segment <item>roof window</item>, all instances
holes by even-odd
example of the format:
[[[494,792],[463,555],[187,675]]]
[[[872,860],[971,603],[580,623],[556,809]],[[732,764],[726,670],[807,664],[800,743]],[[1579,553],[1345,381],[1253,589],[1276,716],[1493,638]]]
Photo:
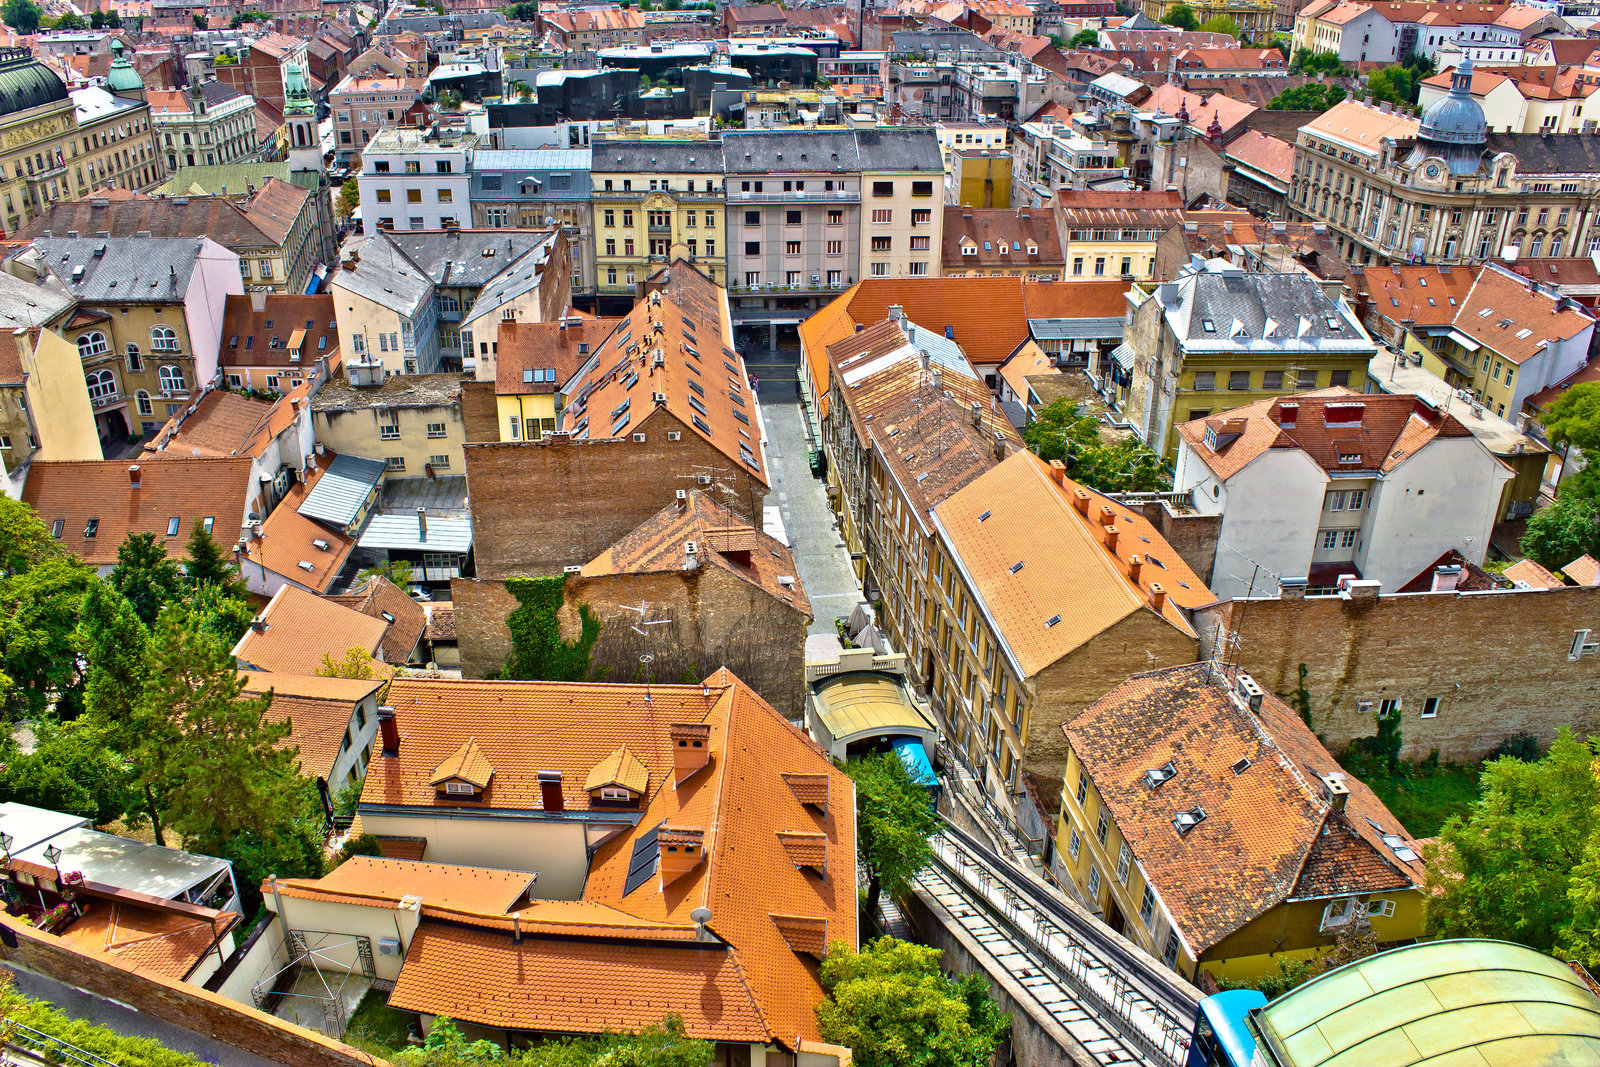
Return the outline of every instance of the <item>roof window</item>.
[[[1404,861],[1413,861],[1418,858],[1417,853],[1398,835],[1385,833],[1381,835],[1382,841],[1395,853],[1396,857]]]
[[[1148,788],[1154,790],[1175,776],[1176,770],[1174,762],[1169,759],[1163,766],[1153,769],[1149,769],[1144,772],[1144,781]]]
[[[982,523],[992,516],[992,512],[987,510],[978,515],[978,522]]]
[[[1361,452],[1346,452],[1342,450],[1338,452],[1338,459],[1341,464],[1359,464],[1363,458]]]
[[[1215,333],[1216,329],[1214,319],[1207,318],[1202,321],[1204,331],[1208,333]]]
[[[1329,315],[1324,317],[1326,325],[1329,330],[1338,330],[1342,328],[1342,322],[1337,316]]]
[[[1052,628],[1061,622],[1062,617],[1058,614],[1056,614],[1047,619],[1045,623],[1046,628]]]
[[[1232,765],[1233,774],[1236,776],[1242,775],[1252,765],[1250,758],[1243,758]]]
[[[181,521],[179,516],[173,516],[169,518],[166,535],[168,537],[176,536]]]
[[[1009,571],[1012,575],[1018,573],[1025,565],[1025,561],[1019,561],[1010,566]]]
[[[52,524],[52,537],[59,539],[63,536],[65,520],[57,518]]]
[[[1206,818],[1206,813],[1202,806],[1197,805],[1190,810],[1178,812],[1173,818],[1172,822],[1180,837],[1185,835]]]
[[[97,535],[99,522],[98,518],[91,518],[87,520],[84,532],[84,538],[93,538]]]
[[[1492,312],[1492,308],[1486,307],[1479,311],[1478,316],[1481,318],[1488,317]]]

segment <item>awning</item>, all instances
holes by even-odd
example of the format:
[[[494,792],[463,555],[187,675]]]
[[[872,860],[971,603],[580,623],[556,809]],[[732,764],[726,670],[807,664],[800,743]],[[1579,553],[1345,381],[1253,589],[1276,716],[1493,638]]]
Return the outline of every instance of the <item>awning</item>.
[[[904,736],[931,733],[934,727],[908,698],[901,684],[887,676],[845,676],[819,686],[816,695],[820,716],[829,734],[838,742],[848,743],[860,737],[875,735]]]
[[[1134,353],[1129,345],[1125,343],[1117,345],[1109,354],[1123,370],[1131,372],[1134,364]]]
[[[290,336],[288,348],[292,352],[297,352],[301,350],[303,346],[306,334],[305,329],[296,329]]]
[[[1460,345],[1470,352],[1475,352],[1481,347],[1480,343],[1460,331],[1455,329],[1450,329],[1446,336]]]

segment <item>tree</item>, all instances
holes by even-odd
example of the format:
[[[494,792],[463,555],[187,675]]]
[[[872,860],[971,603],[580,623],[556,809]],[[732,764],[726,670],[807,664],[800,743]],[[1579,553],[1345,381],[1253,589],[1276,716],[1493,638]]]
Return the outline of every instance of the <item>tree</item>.
[[[1198,30],[1198,21],[1192,8],[1185,4],[1177,4],[1170,9],[1164,23],[1180,30],[1193,31]]]
[[[1585,554],[1600,555],[1600,502],[1579,492],[1570,491],[1564,485],[1554,503],[1538,510],[1528,520],[1519,545],[1523,553],[1547,568],[1558,569]]]
[[[0,17],[19,34],[33,34],[39,27],[43,17],[42,9],[32,0],[5,0],[4,6],[0,10]]]
[[[1208,19],[1199,25],[1198,29],[1203,32],[1224,34],[1237,39],[1240,34],[1240,28],[1238,22],[1230,16],[1218,15]]]
[[[373,679],[375,675],[372,665],[375,661],[371,653],[362,646],[353,646],[347,649],[343,658],[336,660],[331,653],[324,653],[321,664],[316,671],[318,676],[334,678],[363,679]]]
[[[844,769],[855,782],[857,797],[857,840],[861,861],[869,873],[864,906],[868,914],[876,914],[880,894],[885,890],[894,898],[908,893],[912,881],[931,859],[932,850],[928,840],[938,827],[926,789],[913,780],[897,753],[849,761]]]
[[[209,530],[199,523],[195,523],[186,545],[187,561],[184,568],[190,590],[206,586],[214,586],[230,597],[244,598],[249,590],[241,578],[239,567],[218,543]]]
[[[189,594],[184,607],[196,620],[198,625],[221,639],[230,649],[242,637],[255,615],[255,610],[247,599],[228,595],[222,588],[212,585],[203,585]]]
[[[72,641],[87,588],[98,581],[93,570],[75,558],[65,556],[47,560],[0,583],[0,661],[15,684],[8,702],[30,717],[39,718],[53,707],[59,720],[73,719],[82,707],[82,682]]]
[[[1349,72],[1337,54],[1333,52],[1321,52],[1302,49],[1294,54],[1289,68],[1291,73],[1320,74],[1331,76],[1342,76]]]
[[[263,902],[258,888],[272,874],[282,877],[317,877],[324,873],[323,847],[327,826],[326,815],[314,782],[308,778],[293,776],[282,781],[274,799],[280,804],[277,819],[272,824],[246,828],[207,848],[206,852],[232,861],[241,900],[241,908],[246,917],[255,914]]]
[[[1343,88],[1327,83],[1312,82],[1301,86],[1289,89],[1279,94],[1268,103],[1267,109],[1274,111],[1325,111],[1346,98],[1346,93]]]
[[[86,590],[71,645],[86,663],[84,698],[85,711],[113,734],[112,742],[121,752],[135,748],[134,721],[138,697],[149,674],[149,633],[127,598],[102,581],[92,582]]]
[[[391,1059],[403,1067],[469,1067],[480,1064],[496,1064],[505,1067],[708,1067],[717,1049],[711,1042],[689,1037],[680,1016],[668,1015],[661,1024],[648,1026],[636,1034],[618,1033],[560,1038],[544,1042],[523,1051],[506,1052],[496,1044],[483,1040],[468,1042],[451,1018],[437,1017],[422,1046],[404,1049]]]
[[[120,15],[117,11],[100,9],[91,13],[89,26],[93,29],[106,29],[121,28],[122,24]]]
[[[1067,42],[1067,46],[1074,49],[1081,48],[1091,48],[1097,46],[1099,39],[1099,33],[1097,29],[1090,28],[1079,31]],[[1052,44],[1057,40],[1052,37]],[[1058,50],[1061,45],[1057,44]]]
[[[160,805],[163,820],[197,850],[218,856],[240,834],[267,843],[296,816],[297,748],[280,746],[292,728],[288,720],[272,723],[263,718],[272,696],[246,697],[227,645],[180,605],[163,612],[151,634],[151,674],[141,693],[136,713],[142,736],[137,754],[141,786],[148,786]]]
[[[533,22],[538,18],[538,4],[531,2],[520,2],[511,5],[507,10],[508,17],[515,21]]]
[[[127,597],[140,619],[147,626],[152,626],[164,606],[180,599],[184,589],[184,578],[176,562],[168,557],[165,546],[157,541],[153,533],[146,532],[129,535],[118,548],[118,562],[107,578],[113,588]]]
[[[337,213],[341,219],[349,218],[360,204],[358,180],[354,177],[350,177],[341,187],[336,204]]]
[[[375,577],[383,577],[402,589],[406,589],[412,582],[414,575],[414,567],[410,562],[402,559],[393,559],[380,566],[365,568],[358,572],[355,584],[360,585]]]
[[[43,560],[61,557],[62,550],[32,507],[20,501],[0,495],[0,571],[5,575],[12,575],[25,570]]]
[[[949,978],[939,970],[941,950],[884,937],[857,953],[841,940],[832,944],[819,972],[826,997],[815,1009],[823,1040],[851,1047],[858,1067],[985,1067],[1009,1032],[1012,1018],[997,1007],[983,979],[976,975]]]
[[[1066,463],[1070,474],[1076,481],[1103,492],[1138,491],[1160,491],[1168,488],[1168,478],[1161,458],[1132,437],[1125,437],[1108,444],[1101,435],[1105,425],[1066,398],[1060,398],[1044,408],[1023,432],[1024,442],[1043,460],[1059,459]]]
[[[1421,80],[1413,70],[1404,66],[1397,65],[1384,68],[1374,72],[1368,76],[1368,89],[1374,100],[1379,102],[1386,101],[1405,107],[1414,106],[1418,100]]]
[[[58,31],[71,31],[88,29],[89,24],[80,16],[72,11],[62,15],[54,21],[52,28]]]
[[[1594,772],[1594,747],[1563,728],[1544,758],[1531,762],[1506,757],[1487,763],[1479,783],[1480,795],[1465,818],[1454,816],[1441,829],[1439,845],[1427,849],[1427,925],[1430,932],[1447,937],[1481,937],[1513,940],[1548,953],[1565,944],[1593,945],[1594,926],[1577,931],[1571,892],[1592,902],[1593,875],[1600,869],[1600,777]]]
[[[1564,392],[1540,417],[1540,421],[1546,430],[1552,443],[1560,447],[1573,446],[1600,461],[1600,382],[1586,382],[1574,386]]]
[[[136,796],[128,764],[110,747],[108,733],[97,721],[81,718],[73,722],[59,725],[46,718],[35,724],[36,742],[32,752],[23,753],[12,748],[5,756],[5,772],[0,777],[0,799],[87,817],[94,825],[105,825],[136,809]]]

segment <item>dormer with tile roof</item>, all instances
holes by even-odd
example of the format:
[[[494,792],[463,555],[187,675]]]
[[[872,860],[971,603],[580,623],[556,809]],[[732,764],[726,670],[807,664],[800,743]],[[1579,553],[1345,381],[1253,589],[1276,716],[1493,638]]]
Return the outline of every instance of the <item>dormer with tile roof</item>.
[[[642,798],[649,780],[649,771],[645,763],[624,744],[596,765],[585,780],[584,791],[590,794],[591,802],[623,804],[634,804]]]
[[[1251,566],[1219,566],[1212,588],[1221,596],[1274,595],[1280,578],[1305,578],[1313,591],[1327,591],[1344,575],[1377,580],[1396,591],[1449,550],[1461,551],[1472,565],[1481,565],[1504,490],[1515,474],[1453,414],[1435,408],[1426,397],[1407,393],[1362,395],[1343,389],[1327,389],[1260,401],[1181,425],[1176,484],[1191,486],[1195,510],[1221,518],[1220,542],[1234,547]]]

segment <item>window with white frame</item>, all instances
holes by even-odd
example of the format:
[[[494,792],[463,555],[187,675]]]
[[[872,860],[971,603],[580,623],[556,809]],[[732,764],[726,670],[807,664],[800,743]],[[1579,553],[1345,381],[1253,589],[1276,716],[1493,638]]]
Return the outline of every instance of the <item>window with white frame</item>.
[[[1175,931],[1169,931],[1165,944],[1162,956],[1163,963],[1169,967],[1175,966],[1178,958],[1180,945]]]
[[[104,333],[97,331],[92,331],[78,337],[77,343],[80,350],[80,356],[86,358],[104,354],[109,351],[110,346]]]
[[[1595,655],[1600,652],[1600,640],[1591,640],[1593,633],[1591,629],[1574,630],[1574,637],[1568,655],[1569,660],[1577,660],[1584,656]]]
[[[1356,543],[1357,535],[1358,531],[1352,529],[1341,531],[1340,536],[1340,548],[1346,549],[1353,548]]]
[[[1096,835],[1098,840],[1103,846],[1107,843],[1109,824],[1109,819],[1108,814],[1103,805],[1098,817]]]
[[[1071,828],[1069,836],[1069,853],[1074,861],[1078,860],[1081,846],[1080,836],[1076,828]]]
[[[1366,913],[1368,917],[1392,917],[1395,911],[1395,901],[1391,899],[1378,899],[1369,901],[1366,907]]]
[[[1346,491],[1328,491],[1325,495],[1325,510],[1332,512],[1344,510],[1347,497]]]
[[[1154,912],[1155,898],[1151,887],[1146,885],[1143,890],[1139,910],[1139,916],[1142,923],[1148,928],[1152,926]]]
[[[386,459],[386,470],[393,472],[402,472],[406,469],[406,465],[404,457],[391,456]]]
[[[1076,798],[1080,809],[1085,804],[1089,784],[1086,769],[1080,768],[1080,774],[1076,794]]]
[[[115,396],[117,392],[117,386],[113,372],[108,369],[92,372],[86,375],[86,382],[89,395],[92,401],[103,401]]]
[[[430,455],[429,464],[433,470],[437,471],[450,469],[451,464],[449,455],[444,454]]]
[[[184,392],[186,388],[183,370],[179,365],[163,365],[158,372],[160,389],[165,394]]]
[[[1433,696],[1425,698],[1423,709],[1420,714],[1420,718],[1433,718],[1437,717],[1442,701],[1441,697]]]
[[[1131,850],[1127,844],[1123,843],[1119,851],[1117,866],[1117,880],[1122,884],[1126,885],[1131,865]]]
[[[1321,532],[1319,540],[1320,548],[1326,550],[1336,548],[1339,534],[1338,531],[1330,530]]]
[[[1098,902],[1101,885],[1101,875],[1097,866],[1091,861],[1087,886],[1087,892],[1091,902]]]
[[[133,373],[143,373],[143,367],[142,356],[138,345],[130,342],[125,346],[126,356],[129,371]]]
[[[151,395],[147,391],[139,390],[136,394],[137,405],[139,414],[145,416],[153,416],[153,407]]]
[[[399,440],[401,435],[399,426],[397,422],[380,423],[380,440]]]
[[[446,435],[446,423],[427,423],[427,436],[430,438],[444,438]]]
[[[1402,698],[1387,698],[1380,700],[1377,715],[1378,719],[1387,719],[1399,713],[1402,707]]]
[[[1330,902],[1326,905],[1322,914],[1319,926],[1319,932],[1325,933],[1347,923],[1356,915],[1357,903],[1354,897],[1348,897]]]
[[[151,332],[151,344],[154,351],[176,352],[180,350],[177,334],[171,327],[164,325],[156,325]]]

